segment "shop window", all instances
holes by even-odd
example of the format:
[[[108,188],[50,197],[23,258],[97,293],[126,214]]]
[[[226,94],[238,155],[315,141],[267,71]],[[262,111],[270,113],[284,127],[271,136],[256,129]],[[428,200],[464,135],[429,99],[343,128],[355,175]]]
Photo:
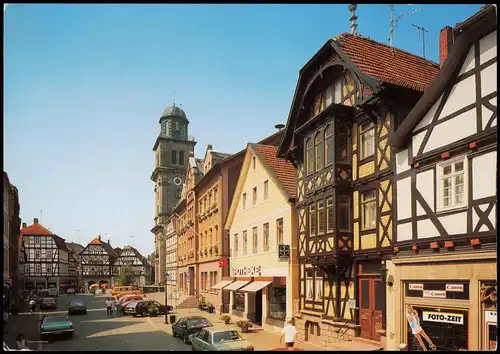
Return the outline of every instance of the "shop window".
[[[424,306],[414,306],[406,303],[405,308],[406,336],[408,339],[408,351],[414,351],[431,350],[433,346],[439,351],[469,350],[468,319],[468,311],[442,307]],[[416,321],[416,324],[421,327],[420,338],[413,334],[412,330],[408,322],[411,320]]]
[[[269,289],[269,317],[274,319],[281,320],[285,320],[286,314],[286,287],[275,287],[271,286],[267,289]]]
[[[245,297],[244,293],[238,292],[240,291],[235,291],[234,294],[234,309],[238,311],[244,312],[245,310]]]

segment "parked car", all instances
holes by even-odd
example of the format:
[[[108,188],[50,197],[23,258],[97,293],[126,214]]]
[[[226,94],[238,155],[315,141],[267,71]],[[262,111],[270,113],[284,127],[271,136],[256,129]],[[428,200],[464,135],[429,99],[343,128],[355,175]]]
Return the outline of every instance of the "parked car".
[[[199,316],[192,316],[188,317],[181,318],[175,323],[172,326],[173,337],[178,337],[183,339],[185,344],[189,344],[189,336],[192,334],[196,334],[202,329],[208,327],[212,327],[211,322],[207,319],[203,317]]]
[[[69,295],[74,295],[76,293],[74,288],[69,288],[66,293]]]
[[[193,351],[254,351],[254,346],[249,342],[240,336],[237,329],[233,329],[224,327],[211,327],[202,329],[196,334],[190,334],[189,339],[193,347]]]
[[[48,309],[52,308],[55,309],[57,308],[57,304],[55,298],[51,297],[43,297],[45,298],[41,298],[40,305],[40,309]]]
[[[165,315],[165,306],[160,304],[158,301],[152,300],[140,301],[129,303],[125,308],[125,314],[132,314],[135,318],[135,316],[139,315],[143,317],[148,315],[149,311],[148,312],[150,305],[155,305],[158,309],[158,315]],[[168,305],[168,314],[173,310],[172,306]]]
[[[126,315],[127,313],[127,308],[129,308],[129,312],[133,310],[131,309],[135,309],[135,304],[141,300],[129,300],[131,301],[127,301],[120,305],[118,305],[119,307],[118,311],[121,312],[122,315]]]
[[[87,314],[87,311],[86,306],[84,302],[80,300],[72,300],[68,308],[68,314],[70,315],[80,313]]]
[[[57,288],[53,287],[50,287],[48,290],[50,296],[54,296],[56,297],[58,296],[58,292]]]
[[[51,316],[46,316],[41,320],[40,329],[41,339],[44,340],[50,336],[57,335],[66,335],[72,338],[74,331],[73,323],[71,321],[68,316],[62,315],[53,315]]]
[[[121,305],[126,302],[133,300],[143,300],[143,297],[139,295],[127,295],[129,296],[125,296],[118,300],[118,304]]]

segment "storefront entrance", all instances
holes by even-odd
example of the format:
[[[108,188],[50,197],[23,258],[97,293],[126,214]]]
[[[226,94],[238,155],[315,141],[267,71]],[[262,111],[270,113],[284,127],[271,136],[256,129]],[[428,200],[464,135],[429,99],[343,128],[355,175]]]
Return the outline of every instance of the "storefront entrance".
[[[376,331],[384,329],[386,310],[386,289],[385,285],[380,278],[368,277],[359,279],[360,308],[359,313],[359,318],[361,329],[361,337],[366,339],[378,341],[380,340],[380,334]]]
[[[406,331],[406,335],[409,351],[423,351],[422,344],[430,351],[432,345],[426,340],[426,336],[430,339],[436,350],[447,351],[468,350],[468,310],[441,307],[419,306],[411,306],[418,316],[418,322],[423,332],[421,335],[421,344],[417,337],[413,334],[406,317],[406,312],[404,317]],[[405,310],[408,306],[405,303]]]
[[[260,290],[256,292],[255,299],[255,323],[258,325],[262,325],[262,290]]]

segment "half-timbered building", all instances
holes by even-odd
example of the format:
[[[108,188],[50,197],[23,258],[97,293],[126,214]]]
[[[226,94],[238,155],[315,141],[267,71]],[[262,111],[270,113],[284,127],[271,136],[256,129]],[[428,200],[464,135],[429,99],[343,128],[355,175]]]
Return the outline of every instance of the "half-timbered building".
[[[21,231],[25,248],[26,255],[25,268],[25,284],[26,288],[37,289],[42,289],[50,287],[54,287],[61,292],[60,284],[68,280],[69,276],[68,269],[68,249],[65,244],[64,239],[58,236],[38,223],[38,219],[36,217],[33,224],[29,226],[24,222]]]
[[[122,267],[130,267],[133,269],[135,276],[134,280],[134,284],[141,286],[149,285],[151,281],[151,266],[147,260],[144,256],[140,254],[138,250],[131,246],[125,246],[119,254],[117,259],[113,265],[115,273],[120,274],[120,272]]]
[[[422,343],[413,335],[406,318],[407,311],[416,311],[420,318],[420,324],[438,350],[494,350],[496,346],[497,229],[496,220],[497,194],[496,188],[497,162],[497,26],[496,10],[493,5],[487,5],[477,13],[454,28],[446,27],[440,33],[440,52],[442,67],[436,79],[391,138],[390,144],[398,150],[396,157],[396,190],[397,200],[394,210],[397,222],[397,237],[394,241],[398,254],[388,264],[389,278],[394,287],[388,302],[393,308],[388,319],[389,349],[397,349],[398,343],[407,343],[410,350],[430,349],[429,343]]]
[[[77,243],[66,242],[67,248],[69,249],[68,260],[68,270],[70,281],[65,285],[66,291],[71,288],[74,289],[84,287],[85,285],[83,282],[82,272],[81,259],[79,254],[84,248],[83,246]]]
[[[118,273],[114,272],[113,265],[118,256],[108,242],[103,242],[100,235],[95,238],[79,253],[82,266],[82,275],[84,283],[88,286],[96,283],[99,284],[108,283],[110,286],[116,283],[117,279]]]
[[[435,77],[439,69],[437,64],[353,33],[344,33],[327,41],[300,71],[297,85],[283,139],[277,155],[287,158],[295,164],[297,174],[298,248],[300,269],[299,284],[300,293],[295,313],[299,340],[314,341],[324,345],[357,336],[378,341],[385,328],[385,286],[380,276],[381,261],[392,254],[394,227],[392,222],[393,174],[394,157],[387,140]]]

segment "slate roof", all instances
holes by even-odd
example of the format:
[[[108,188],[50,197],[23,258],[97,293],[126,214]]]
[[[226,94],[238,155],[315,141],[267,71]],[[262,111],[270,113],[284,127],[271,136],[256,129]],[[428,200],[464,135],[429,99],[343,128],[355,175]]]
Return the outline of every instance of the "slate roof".
[[[67,248],[75,254],[77,254],[81,252],[85,247],[77,243],[67,242],[66,243]]]
[[[359,69],[363,73],[376,79],[392,84],[423,92],[430,86],[439,71],[439,64],[396,48],[392,48],[382,43],[357,35],[353,35],[349,33],[342,33],[333,39],[341,48],[349,58]]]
[[[291,197],[296,197],[296,175],[295,170],[293,165],[284,159],[278,158],[277,155],[278,147],[275,146],[265,145],[252,144],[255,148],[258,151],[268,167],[273,171],[277,178],[287,190]]]
[[[212,150],[212,161],[213,159],[212,166],[213,166],[220,162],[221,161],[231,156],[231,154],[218,152],[213,152]]]

